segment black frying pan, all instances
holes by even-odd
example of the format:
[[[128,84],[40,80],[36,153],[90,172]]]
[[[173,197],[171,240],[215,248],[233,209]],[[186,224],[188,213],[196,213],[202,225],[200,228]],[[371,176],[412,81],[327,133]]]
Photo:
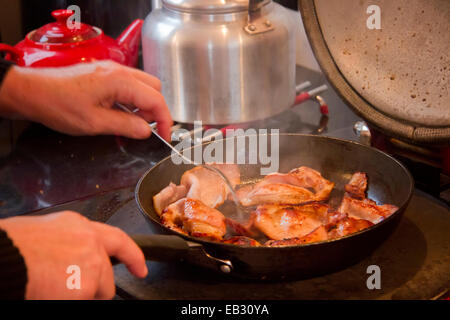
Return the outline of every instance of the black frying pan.
[[[172,234],[134,237],[149,260],[170,261],[184,260],[190,263],[239,277],[253,279],[265,279],[304,278],[331,272],[347,267],[367,256],[389,236],[397,225],[410,199],[413,189],[413,179],[405,167],[393,158],[380,151],[357,143],[326,137],[295,134],[281,134],[279,138],[280,172],[287,172],[299,166],[308,166],[320,171],[324,177],[334,182],[336,186],[331,195],[331,204],[337,206],[343,194],[343,189],[352,174],[357,171],[366,172],[369,178],[368,196],[375,201],[398,206],[399,210],[388,218],[372,227],[343,238],[298,246],[278,247],[244,247],[207,241],[177,233],[163,226],[153,207],[152,197],[171,182],[178,184],[183,173],[193,167],[189,165],[175,165],[168,156],[144,174],[137,185],[135,195],[140,210],[149,223],[159,226],[162,233]],[[259,178],[261,164],[253,165],[240,165],[242,181]],[[245,152],[248,157],[248,151],[241,148],[238,152]]]

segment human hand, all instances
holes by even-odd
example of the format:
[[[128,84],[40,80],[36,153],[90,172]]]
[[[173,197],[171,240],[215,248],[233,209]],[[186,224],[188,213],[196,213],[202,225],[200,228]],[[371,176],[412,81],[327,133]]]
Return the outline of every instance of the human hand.
[[[6,76],[0,90],[0,114],[7,117],[25,119],[41,123],[52,129],[71,135],[94,135],[113,134],[138,139],[144,139],[150,137],[151,129],[146,121],[156,121],[158,125],[158,130],[164,139],[170,141],[170,128],[172,124],[172,119],[164,99],[160,92],[161,85],[158,79],[142,71],[120,65],[111,61],[99,61],[92,63],[85,63],[67,67],[55,68],[32,68],[12,67]],[[140,109],[139,116],[112,109],[115,102],[136,106]]]
[[[109,257],[113,256],[125,264],[130,272],[136,276],[143,278],[148,273],[143,254],[134,241],[118,228],[91,221],[76,213],[67,211],[38,217],[17,217],[0,220],[0,228],[6,231],[8,235],[23,256],[27,267],[28,279],[26,290],[26,299],[110,299],[114,297],[115,290],[113,270]],[[70,274],[66,273],[67,268],[72,265],[79,266],[81,288],[70,290],[66,284]]]

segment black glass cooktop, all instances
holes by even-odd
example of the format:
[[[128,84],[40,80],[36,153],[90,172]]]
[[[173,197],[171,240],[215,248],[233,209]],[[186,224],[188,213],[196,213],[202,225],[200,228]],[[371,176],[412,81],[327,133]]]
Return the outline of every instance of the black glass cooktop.
[[[272,283],[238,281],[184,264],[149,263],[149,276],[143,280],[134,279],[123,266],[114,267],[119,296],[125,298],[148,299],[332,299],[421,298],[428,299],[444,295],[449,285],[450,274],[448,238],[447,233],[450,227],[449,210],[445,204],[417,190],[397,231],[377,250],[367,259],[348,269],[326,276],[300,281]],[[28,125],[0,157],[0,218],[26,214],[42,214],[68,209],[77,211],[92,219],[120,227],[129,233],[151,233],[155,231],[138,211],[134,199],[134,187],[140,176],[150,167],[169,154],[167,148],[156,139],[137,141],[114,137],[71,137],[59,134],[38,125]],[[353,124],[360,119],[350,111],[331,88],[321,95],[329,105],[330,115],[327,123],[321,116],[316,103],[309,101],[270,119],[254,124],[260,128],[274,128],[284,132],[315,133],[353,140],[358,140],[353,131]],[[368,265],[379,264],[382,274],[382,290],[369,290],[366,285]],[[297,84],[309,80],[313,88],[327,82],[323,75],[304,68],[297,68]]]

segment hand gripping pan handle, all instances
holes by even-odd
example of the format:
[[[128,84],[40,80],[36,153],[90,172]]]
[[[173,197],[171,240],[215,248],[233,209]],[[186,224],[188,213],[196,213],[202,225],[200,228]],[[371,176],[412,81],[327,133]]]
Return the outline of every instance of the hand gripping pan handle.
[[[188,254],[189,248],[188,242],[182,238],[174,235],[131,235],[132,240],[133,239],[143,252],[146,260],[159,261],[181,261]],[[111,256],[111,263],[114,265],[119,264],[122,262]]]

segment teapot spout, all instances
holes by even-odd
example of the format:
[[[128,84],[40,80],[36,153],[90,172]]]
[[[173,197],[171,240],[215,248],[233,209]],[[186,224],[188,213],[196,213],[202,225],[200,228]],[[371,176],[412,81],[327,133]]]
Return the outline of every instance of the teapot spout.
[[[127,64],[128,66],[135,67],[137,64],[140,43],[141,41],[141,34],[144,21],[140,19],[136,19],[118,38],[117,43],[127,58],[128,63]]]

